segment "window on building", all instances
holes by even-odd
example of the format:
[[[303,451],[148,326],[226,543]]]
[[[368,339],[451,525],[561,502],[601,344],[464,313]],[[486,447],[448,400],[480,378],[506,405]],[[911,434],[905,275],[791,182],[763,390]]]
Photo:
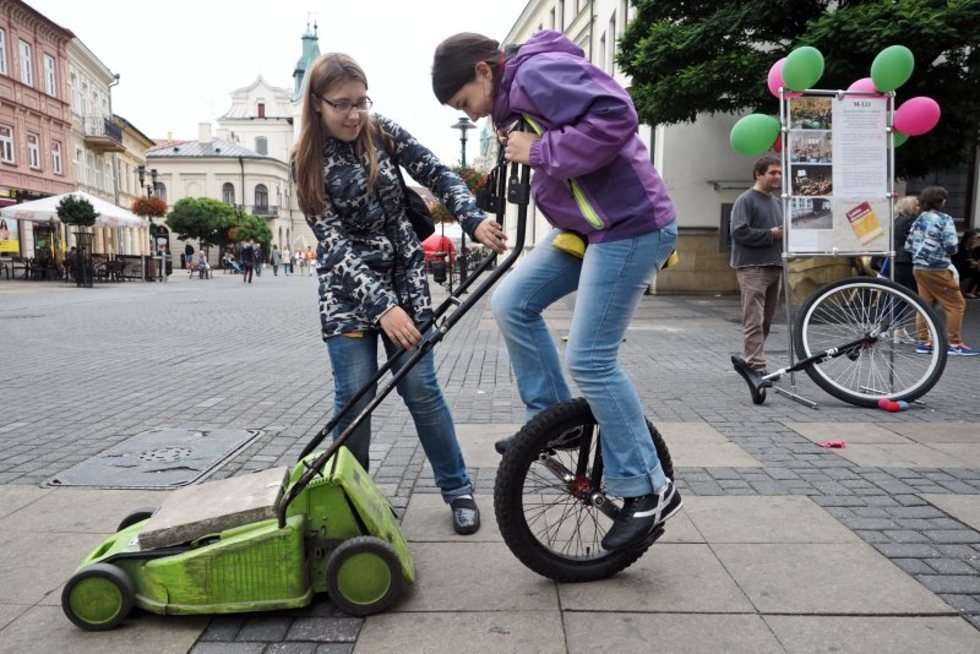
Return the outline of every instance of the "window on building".
[[[107,191],[113,191],[114,187],[114,177],[111,162],[106,160],[104,164],[105,173],[104,180],[105,185],[103,188]]]
[[[156,182],[154,191],[154,195],[165,202],[167,202],[167,188],[163,182]]]
[[[599,51],[598,64],[601,68],[605,69],[606,61],[606,35],[607,34],[603,33],[600,39],[599,46]]]
[[[549,20],[550,29],[554,30],[557,24],[556,21],[556,8],[552,7],[550,11]]]
[[[94,183],[95,187],[100,189],[103,188],[104,180],[103,174],[102,157],[100,156],[97,158],[90,154],[89,164],[94,170],[94,182],[90,179],[90,184]]]
[[[55,62],[54,57],[44,53],[45,92],[49,95],[57,97]]]
[[[19,41],[20,47],[20,67],[21,81],[29,86],[33,86],[33,76],[32,49],[30,44],[22,40]]]
[[[82,163],[83,157],[81,148],[76,147],[74,152],[75,152],[73,161],[77,167]]]
[[[0,28],[0,74],[8,74],[6,47],[6,31]]]
[[[80,91],[77,74],[74,72],[70,72],[70,82],[72,103],[72,107],[75,113],[80,113],[81,106]]]
[[[233,183],[224,183],[222,187],[222,201],[227,204],[233,206],[235,205],[235,191]]]
[[[266,186],[262,184],[258,184],[255,188],[254,199],[254,204],[256,209],[268,209],[268,190]]]
[[[563,32],[565,28],[565,10],[564,12],[565,4],[565,0],[559,0],[557,7],[557,28]]]
[[[629,0],[621,0],[619,13],[620,19],[620,34],[626,31],[625,30],[629,21]]]
[[[63,172],[61,143],[57,141],[52,141],[51,147],[52,165],[52,169],[55,174],[62,174]]]
[[[616,65],[615,63],[616,47],[617,42],[616,38],[617,32],[617,21],[616,12],[614,11],[611,17],[608,30],[608,34],[610,35],[610,41],[608,47],[608,58],[607,69],[610,74],[614,74]]]
[[[259,118],[264,118],[266,117],[265,112],[265,103],[260,101],[257,105],[257,113]]]
[[[15,163],[15,148],[12,128],[7,126],[0,126],[0,160],[9,163]]]
[[[39,136],[28,132],[27,139],[27,150],[29,166],[33,169],[40,169],[40,153]]]
[[[83,81],[81,85],[80,100],[80,114],[84,116],[88,114],[88,82]]]
[[[258,154],[264,155],[268,155],[268,145],[267,138],[262,136],[255,137],[255,149]]]

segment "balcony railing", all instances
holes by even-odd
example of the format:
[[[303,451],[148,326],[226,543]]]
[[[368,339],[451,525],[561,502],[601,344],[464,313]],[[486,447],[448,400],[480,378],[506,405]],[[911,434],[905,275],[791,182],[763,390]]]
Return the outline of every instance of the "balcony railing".
[[[258,216],[274,216],[278,214],[278,206],[270,205],[255,205],[251,207],[251,213]]]
[[[106,117],[102,116],[88,116],[83,118],[83,132],[87,146],[103,151],[122,151],[122,129]]]

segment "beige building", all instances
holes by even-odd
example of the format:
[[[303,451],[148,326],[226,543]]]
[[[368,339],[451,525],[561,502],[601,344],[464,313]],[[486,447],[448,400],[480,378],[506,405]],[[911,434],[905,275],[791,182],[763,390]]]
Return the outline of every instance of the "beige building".
[[[113,113],[112,121],[120,130],[123,149],[113,154],[112,162],[115,182],[114,195],[114,203],[123,208],[130,209],[137,198],[144,196],[146,182],[141,186],[138,174],[139,167],[146,165],[146,151],[155,145],[154,141],[147,136],[122,116]],[[148,226],[137,229],[125,228],[122,238],[129,239],[126,244],[126,249],[134,254],[147,255],[151,253]]]
[[[273,235],[272,242],[280,248],[288,247],[292,249],[313,245],[313,238],[302,217],[296,210],[291,188],[288,164],[272,156],[259,154],[241,145],[212,137],[210,122],[199,125],[199,139],[192,141],[184,141],[153,148],[146,153],[147,167],[158,170],[158,195],[167,201],[169,207],[184,197],[204,197],[220,200],[232,206],[265,219]],[[172,233],[170,248],[177,267],[185,243],[179,240]],[[217,253],[212,251],[211,255],[216,261]],[[199,244],[191,241],[196,250]]]

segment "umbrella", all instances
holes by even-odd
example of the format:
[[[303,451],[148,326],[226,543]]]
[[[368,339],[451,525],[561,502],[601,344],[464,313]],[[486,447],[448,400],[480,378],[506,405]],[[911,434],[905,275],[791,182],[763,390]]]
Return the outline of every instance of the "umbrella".
[[[16,220],[22,220],[45,223],[57,218],[57,207],[65,196],[70,195],[87,200],[98,214],[95,224],[113,227],[136,227],[144,224],[143,220],[131,212],[101,199],[81,191],[74,192],[48,197],[33,201],[0,208],[0,217]]]
[[[449,252],[451,261],[455,261],[456,252],[456,248],[451,239],[436,232],[422,242],[422,246],[424,253],[425,261],[428,262],[438,258],[435,253],[445,252]]]

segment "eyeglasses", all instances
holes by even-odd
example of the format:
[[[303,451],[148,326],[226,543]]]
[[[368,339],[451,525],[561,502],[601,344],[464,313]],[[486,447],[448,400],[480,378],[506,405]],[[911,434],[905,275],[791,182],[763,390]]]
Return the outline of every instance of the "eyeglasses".
[[[364,113],[369,112],[373,106],[373,102],[369,97],[365,96],[356,101],[351,101],[346,99],[342,99],[335,102],[321,96],[317,96],[321,100],[336,110],[341,113],[348,114],[355,109],[359,112]]]

